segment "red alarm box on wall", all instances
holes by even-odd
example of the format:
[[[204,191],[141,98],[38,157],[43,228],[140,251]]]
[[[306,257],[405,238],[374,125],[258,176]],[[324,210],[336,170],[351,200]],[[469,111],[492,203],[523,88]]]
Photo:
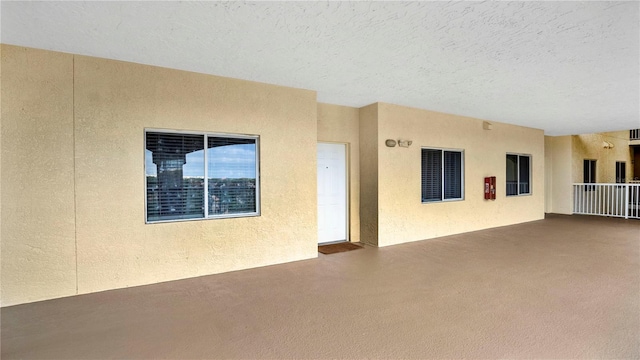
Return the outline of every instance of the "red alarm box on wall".
[[[495,200],[496,198],[496,178],[497,177],[494,176],[490,177],[485,177],[484,180],[484,199],[487,200]]]

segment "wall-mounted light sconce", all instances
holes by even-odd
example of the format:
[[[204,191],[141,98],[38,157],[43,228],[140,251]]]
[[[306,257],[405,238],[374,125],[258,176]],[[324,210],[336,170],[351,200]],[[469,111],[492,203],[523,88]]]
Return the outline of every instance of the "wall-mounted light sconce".
[[[412,143],[412,141],[410,140],[398,140],[398,144],[400,147],[404,147],[408,148]]]
[[[388,139],[385,141],[385,145],[388,147],[395,147],[396,145],[396,141],[392,139]]]
[[[614,145],[612,143],[605,141],[603,141],[603,148],[606,149],[610,149],[614,148]]]
[[[493,127],[492,123],[485,121],[483,123],[483,129],[486,130],[492,130],[492,125]]]

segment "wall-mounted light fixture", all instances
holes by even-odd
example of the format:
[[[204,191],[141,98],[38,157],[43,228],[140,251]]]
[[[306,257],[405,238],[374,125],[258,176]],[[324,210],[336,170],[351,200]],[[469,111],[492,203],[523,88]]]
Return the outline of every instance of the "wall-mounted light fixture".
[[[614,145],[612,143],[605,141],[603,141],[603,148],[606,149],[610,149],[614,148]]]
[[[396,141],[392,139],[388,139],[385,141],[385,145],[388,147],[395,147],[396,145]]]
[[[410,140],[398,140],[398,144],[400,147],[404,147],[408,148],[412,143],[412,141]]]

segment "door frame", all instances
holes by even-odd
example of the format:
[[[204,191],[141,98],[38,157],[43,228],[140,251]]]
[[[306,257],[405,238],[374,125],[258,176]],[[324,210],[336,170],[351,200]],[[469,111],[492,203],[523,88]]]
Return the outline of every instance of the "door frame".
[[[319,144],[344,145],[345,151],[344,155],[345,157],[345,227],[345,240],[332,241],[320,243],[318,238],[318,244],[326,245],[336,243],[351,242],[350,229],[350,218],[351,220],[350,211],[350,188],[351,182],[350,171],[351,167],[350,154],[350,143],[334,141],[320,141],[320,140],[316,142]],[[316,199],[316,210],[318,206],[318,199]],[[316,181],[318,181],[318,175],[316,172]],[[317,162],[317,149],[316,151],[316,164]],[[316,184],[316,193],[317,191],[317,182]],[[316,217],[316,223],[317,221],[317,215]]]

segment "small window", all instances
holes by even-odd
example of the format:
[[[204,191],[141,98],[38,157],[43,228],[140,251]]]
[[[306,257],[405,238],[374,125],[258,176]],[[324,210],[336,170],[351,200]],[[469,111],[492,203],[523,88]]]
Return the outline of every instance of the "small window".
[[[596,183],[596,160],[585,159],[583,162],[583,183],[587,184],[590,183]],[[585,186],[585,191],[590,191],[595,189],[595,186]]]
[[[449,150],[422,148],[422,202],[432,202],[456,200],[462,200],[464,191],[464,166],[463,151],[459,150]]]
[[[195,219],[251,216],[259,214],[259,194],[258,137],[252,136],[184,133],[149,131],[145,133],[146,222],[173,221]]]
[[[506,157],[506,196],[528,195],[531,194],[531,155],[507,154]]]
[[[616,164],[616,183],[626,183],[626,162],[617,161]]]

